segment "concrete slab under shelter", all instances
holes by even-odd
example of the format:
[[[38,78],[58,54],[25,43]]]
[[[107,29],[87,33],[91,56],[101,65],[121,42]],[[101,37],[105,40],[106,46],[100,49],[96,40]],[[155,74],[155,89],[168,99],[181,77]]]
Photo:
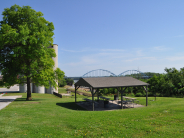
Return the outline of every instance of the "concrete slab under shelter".
[[[110,100],[108,106],[108,108],[104,108],[104,101],[102,100],[97,101],[99,102],[95,101],[94,107],[95,105],[95,111],[108,111],[121,109],[121,106],[120,101],[122,100]],[[81,101],[76,103],[76,104],[80,106],[89,111],[92,111],[92,104],[91,102]],[[133,104],[135,105],[131,104],[133,105],[123,105],[123,109],[137,108],[141,107],[145,107],[145,106],[138,104]]]

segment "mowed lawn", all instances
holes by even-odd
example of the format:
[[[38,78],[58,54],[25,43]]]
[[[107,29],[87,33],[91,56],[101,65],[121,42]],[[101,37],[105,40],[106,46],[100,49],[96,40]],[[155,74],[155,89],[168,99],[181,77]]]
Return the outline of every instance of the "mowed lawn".
[[[144,137],[154,137],[152,138],[163,137],[167,138],[170,137],[179,137],[184,138],[184,98],[169,98],[157,97],[157,101],[150,101],[154,99],[153,97],[149,97],[149,103],[148,107],[144,107],[132,109],[128,109],[109,111],[87,111],[80,107],[74,103],[74,96],[68,97],[59,98],[53,95],[49,94],[32,94],[33,101],[25,101],[26,97],[26,93],[19,93],[15,94],[5,94],[8,95],[22,95],[23,97],[18,99],[10,104],[9,106],[1,110],[0,111],[0,138],[17,138],[25,137],[35,138],[48,137],[52,138],[56,137],[60,138],[83,137],[95,137],[114,138],[118,137],[123,138],[133,137],[137,138]],[[145,97],[138,98],[141,104],[145,105]],[[77,100],[80,101],[82,100],[83,96],[76,95],[78,96]],[[65,92],[65,89],[60,89],[60,92]]]

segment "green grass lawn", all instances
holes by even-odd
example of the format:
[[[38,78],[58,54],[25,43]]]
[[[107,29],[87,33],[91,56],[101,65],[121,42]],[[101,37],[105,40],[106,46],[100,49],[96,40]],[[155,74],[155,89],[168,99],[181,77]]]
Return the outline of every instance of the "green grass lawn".
[[[157,97],[157,101],[150,101],[154,99],[153,97],[149,97],[149,104],[148,107],[137,108],[133,109],[128,109],[109,111],[87,111],[82,108],[78,106],[74,103],[74,96],[68,97],[59,98],[53,95],[49,94],[32,94],[33,101],[25,101],[26,97],[26,93],[16,93],[14,94],[7,94],[5,95],[22,95],[23,97],[18,99],[10,104],[9,106],[1,110],[0,111],[0,137],[13,138],[19,138],[24,137],[37,138],[48,137],[52,138],[56,137],[60,138],[83,137],[93,137],[114,138],[118,137],[123,138],[132,138],[149,137],[155,138],[160,137],[164,138],[175,137],[184,138],[184,98],[169,98]],[[141,104],[145,105],[145,97],[137,97]],[[78,95],[77,101],[81,101],[84,96]],[[59,89],[60,92],[66,93],[66,89]]]

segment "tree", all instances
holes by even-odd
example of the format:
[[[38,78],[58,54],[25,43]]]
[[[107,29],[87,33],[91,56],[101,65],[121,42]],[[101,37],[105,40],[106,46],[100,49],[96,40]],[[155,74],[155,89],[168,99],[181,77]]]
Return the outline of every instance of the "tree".
[[[59,87],[65,87],[63,86],[67,85],[66,80],[64,78],[63,80],[60,84]]]
[[[179,70],[178,70],[174,68],[165,68],[166,74],[161,74],[158,76],[154,75],[153,77],[148,80],[149,85],[150,83],[149,89],[152,94],[160,93],[161,96],[183,96],[184,92],[184,68],[182,68]]]
[[[72,86],[74,84],[74,80],[69,78],[64,79],[66,80],[66,84]]]
[[[12,6],[12,7],[4,9],[3,14],[3,19],[0,23],[0,70],[2,71],[3,79],[2,85],[9,87],[15,84],[19,83],[19,84],[27,82],[27,100],[31,100],[30,82],[35,83],[38,87],[38,85],[42,85],[48,88],[49,86],[54,87],[58,87],[58,82],[61,82],[64,76],[64,72],[59,69],[53,70],[54,64],[52,57],[56,57],[55,50],[47,47],[53,45],[53,38],[54,32],[53,34],[54,27],[53,23],[45,20],[42,13],[34,10],[29,6],[25,6],[21,7],[17,5]]]

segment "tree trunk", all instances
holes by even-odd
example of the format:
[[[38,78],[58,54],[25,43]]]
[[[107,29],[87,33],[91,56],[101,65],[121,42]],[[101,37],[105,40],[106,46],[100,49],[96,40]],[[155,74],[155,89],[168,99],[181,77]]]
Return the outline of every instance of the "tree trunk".
[[[32,100],[31,94],[30,83],[30,77],[27,77],[27,99],[25,100]]]

